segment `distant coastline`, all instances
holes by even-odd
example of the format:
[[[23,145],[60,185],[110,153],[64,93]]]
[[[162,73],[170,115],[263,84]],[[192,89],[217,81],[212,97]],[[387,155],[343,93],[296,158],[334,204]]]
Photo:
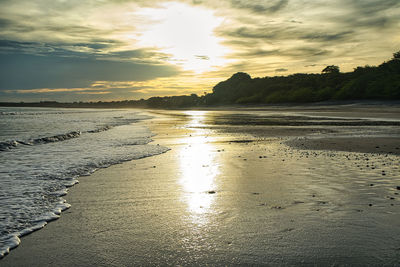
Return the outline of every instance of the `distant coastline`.
[[[400,52],[395,52],[392,59],[377,66],[356,67],[353,72],[341,73],[338,66],[332,65],[323,69],[321,74],[295,74],[287,76],[281,76],[258,78],[252,78],[247,73],[239,72],[228,79],[215,85],[212,92],[199,96],[195,94],[187,95],[158,97],[136,100],[85,102],[75,102],[65,103],[54,101],[28,102],[0,102],[0,106],[25,107],[51,107],[74,108],[159,108],[164,109],[229,106],[283,104],[322,103],[326,104],[330,102],[336,103],[352,101],[393,101],[400,100]]]
[[[374,106],[378,105],[383,106],[400,106],[400,100],[369,100],[362,99],[358,100],[328,101],[302,103],[282,103],[260,104],[243,104],[209,105],[187,106],[177,106],[161,107],[146,105],[131,104],[136,100],[129,101],[91,102],[83,102],[73,103],[52,101],[30,102],[0,102],[0,107],[22,107],[45,108],[71,108],[94,109],[123,109],[130,108],[149,109],[172,110],[184,110],[189,109],[200,110],[223,110],[242,109],[263,110],[265,109],[285,107],[299,107],[307,105],[309,108],[321,106],[359,105],[366,106]]]

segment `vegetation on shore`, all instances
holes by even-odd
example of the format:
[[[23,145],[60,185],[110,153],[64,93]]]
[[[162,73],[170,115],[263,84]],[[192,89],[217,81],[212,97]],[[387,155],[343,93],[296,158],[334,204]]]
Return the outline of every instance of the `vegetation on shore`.
[[[323,69],[321,74],[295,74],[287,76],[281,76],[258,78],[251,78],[248,74],[241,72],[235,74],[225,81],[220,82],[214,87],[212,92],[199,97],[195,94],[178,96],[162,97],[152,97],[148,99],[105,102],[85,102],[63,103],[48,101],[36,103],[0,103],[0,105],[55,107],[127,107],[150,108],[177,108],[201,106],[210,106],[240,104],[264,104],[287,103],[305,103],[325,101],[360,100],[400,100],[400,51],[393,54],[392,59],[377,66],[356,67],[353,72],[341,73],[338,66],[332,65]]]

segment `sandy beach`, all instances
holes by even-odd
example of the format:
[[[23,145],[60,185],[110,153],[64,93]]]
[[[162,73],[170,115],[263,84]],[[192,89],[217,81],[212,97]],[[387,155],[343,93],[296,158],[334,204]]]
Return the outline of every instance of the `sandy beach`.
[[[400,264],[400,145],[400,107],[356,107],[352,106],[345,110],[341,107],[286,109],[279,108],[265,109],[190,111],[144,111],[154,118],[144,122],[156,135],[153,143],[170,148],[167,153],[120,164],[99,170],[90,176],[80,177],[79,184],[71,188],[65,198],[72,207],[61,214],[61,218],[49,224],[42,229],[22,238],[21,244],[0,261],[0,266],[98,266],[229,265],[309,265],[394,266]]]

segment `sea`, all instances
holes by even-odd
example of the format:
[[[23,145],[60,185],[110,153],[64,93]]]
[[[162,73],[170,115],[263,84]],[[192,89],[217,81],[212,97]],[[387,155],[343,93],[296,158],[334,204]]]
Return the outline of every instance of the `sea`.
[[[77,183],[79,177],[89,175],[100,168],[105,168],[118,163],[155,155],[166,152],[168,148],[151,143],[153,134],[142,122],[151,118],[137,110],[83,109],[0,107],[0,258],[8,254],[10,249],[15,248],[20,242],[20,237],[43,227],[50,221],[57,219],[64,210],[71,206],[62,198],[67,194],[67,189]]]

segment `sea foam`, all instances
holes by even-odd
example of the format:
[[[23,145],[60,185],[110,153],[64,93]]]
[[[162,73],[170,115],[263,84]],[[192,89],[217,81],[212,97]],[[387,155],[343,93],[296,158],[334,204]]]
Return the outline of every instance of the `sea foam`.
[[[20,237],[42,228],[50,221],[58,219],[62,211],[70,207],[61,197],[68,193],[68,188],[78,183],[77,177],[89,175],[100,168],[105,168],[126,161],[155,155],[166,152],[168,148],[149,144],[153,135],[144,125],[138,122],[151,118],[132,110],[90,110],[68,109],[48,109],[0,108],[0,128],[4,129],[0,134],[0,167],[1,171],[0,184],[0,258],[4,257],[9,251],[20,243]]]

